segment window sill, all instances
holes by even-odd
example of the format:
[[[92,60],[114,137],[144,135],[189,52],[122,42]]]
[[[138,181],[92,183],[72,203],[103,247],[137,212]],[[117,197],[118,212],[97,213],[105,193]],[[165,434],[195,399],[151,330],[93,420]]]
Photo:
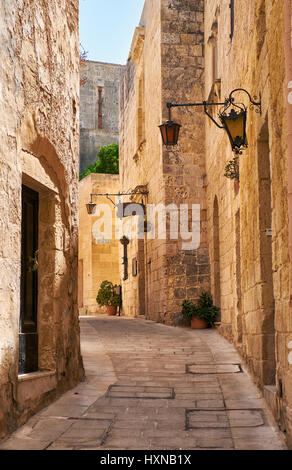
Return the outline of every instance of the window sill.
[[[38,371],[30,373],[18,375],[18,382],[24,382],[29,380],[33,380],[56,375],[56,370],[51,370],[53,371]]]
[[[29,400],[33,400],[38,401],[41,397],[41,396],[50,391],[56,389],[57,385],[56,370],[50,371],[39,371],[31,373],[18,375],[17,400],[18,404],[23,404]]]

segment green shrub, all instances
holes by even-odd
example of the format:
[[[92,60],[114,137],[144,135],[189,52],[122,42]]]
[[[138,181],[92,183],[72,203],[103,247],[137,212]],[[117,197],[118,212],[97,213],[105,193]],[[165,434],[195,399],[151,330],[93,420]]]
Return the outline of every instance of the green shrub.
[[[115,293],[115,289],[118,285],[113,285],[113,283],[109,281],[106,280],[101,283],[96,299],[97,303],[101,306],[119,306],[120,299],[120,295]]]
[[[213,303],[212,296],[207,292],[202,292],[198,301],[195,305],[189,301],[185,300],[182,306],[182,314],[185,319],[190,320],[194,317],[197,317],[207,322],[209,327],[213,326],[213,324],[217,321],[220,312],[220,308],[216,307]]]
[[[98,159],[96,162],[88,166],[84,171],[79,174],[79,180],[80,180],[92,173],[113,174],[119,174],[119,148],[118,144],[110,144],[112,145],[105,146],[100,149],[97,155]]]

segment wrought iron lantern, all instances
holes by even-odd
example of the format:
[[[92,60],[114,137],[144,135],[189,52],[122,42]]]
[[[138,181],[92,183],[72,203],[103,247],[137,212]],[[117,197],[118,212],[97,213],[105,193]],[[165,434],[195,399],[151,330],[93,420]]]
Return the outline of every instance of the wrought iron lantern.
[[[138,206],[142,208],[145,214],[145,207],[144,203],[140,204],[134,203],[133,202],[123,203],[121,199],[122,196],[131,196],[139,194],[147,196],[148,192],[146,186],[140,185],[130,192],[120,193],[122,192],[116,193],[90,193],[90,202],[86,204],[87,213],[90,215],[94,214],[96,208],[96,204],[92,200],[93,197],[97,197],[102,196],[106,197],[113,205],[116,209],[116,213],[118,218],[123,219],[124,215],[124,211],[127,205],[131,204],[135,204],[138,210]],[[116,196],[120,199],[117,204],[112,200],[110,196]],[[136,215],[135,210],[135,206],[134,209],[131,215]]]
[[[88,204],[86,204],[87,212],[90,216],[91,215],[94,213],[96,207],[96,203],[95,205],[91,200]]]
[[[171,103],[167,103],[168,110],[169,114],[169,119],[163,124],[159,126],[164,146],[165,145],[177,145],[181,125],[171,120],[171,109],[172,105]]]
[[[238,105],[232,104],[233,107],[230,109],[229,106],[221,113],[219,113],[219,117],[228,135],[232,149],[236,154],[241,153],[242,148],[247,148],[246,124],[247,120],[247,111],[245,105]],[[229,108],[231,112],[228,112]]]
[[[181,125],[180,125],[173,121],[167,121],[167,122],[159,126],[160,129],[163,142],[164,145],[176,145],[178,141],[179,135],[179,133]]]
[[[225,130],[229,138],[231,144],[232,150],[236,154],[241,154],[243,149],[248,147],[246,131],[247,115],[247,109],[245,105],[236,103],[233,96],[234,92],[243,92],[248,95],[250,102],[250,109],[256,108],[256,112],[261,113],[261,101],[254,101],[258,99],[256,96],[253,100],[249,92],[242,88],[239,88],[232,91],[227,99],[223,102],[219,103],[208,102],[204,101],[200,103],[193,103],[181,104],[167,103],[167,107],[169,112],[169,120],[165,123],[159,126],[161,133],[164,145],[177,145],[181,125],[180,125],[171,120],[171,108],[176,107],[196,107],[203,106],[205,114],[213,121],[218,128]],[[219,113],[219,118],[222,124],[221,126],[208,111],[208,106],[224,106],[223,110]]]

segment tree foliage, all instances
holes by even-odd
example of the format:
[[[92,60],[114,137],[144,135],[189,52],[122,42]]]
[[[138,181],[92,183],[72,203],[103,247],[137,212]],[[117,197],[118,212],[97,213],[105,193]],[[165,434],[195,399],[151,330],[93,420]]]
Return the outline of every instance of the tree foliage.
[[[110,145],[102,147],[99,151],[97,155],[98,159],[95,163],[90,165],[79,175],[79,179],[82,179],[91,173],[115,174],[119,174],[119,148],[118,144],[110,144]]]
[[[106,280],[101,283],[96,299],[97,303],[101,306],[118,306],[120,302],[120,297],[119,295],[115,293],[115,288],[118,286],[109,281]]]

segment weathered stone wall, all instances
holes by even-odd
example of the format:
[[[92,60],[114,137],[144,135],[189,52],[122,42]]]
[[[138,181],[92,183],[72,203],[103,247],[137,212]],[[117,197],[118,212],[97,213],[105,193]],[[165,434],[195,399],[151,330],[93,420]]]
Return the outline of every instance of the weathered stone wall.
[[[246,359],[259,385],[264,388],[267,399],[273,402],[274,411],[282,427],[291,436],[291,366],[288,362],[288,345],[291,340],[292,329],[289,302],[289,270],[287,188],[287,155],[286,146],[285,97],[283,86],[285,79],[285,66],[283,40],[283,2],[247,1],[236,0],[235,5],[235,22],[234,37],[230,38],[230,15],[229,0],[221,1],[212,0],[207,3],[205,19],[205,36],[206,62],[209,68],[206,72],[206,95],[214,96],[214,90],[220,90],[220,83],[215,83],[210,69],[212,62],[212,35],[217,35],[218,51],[218,74],[217,79],[221,79],[221,94],[217,96],[222,102],[234,88],[242,87],[249,91],[252,96],[262,94],[262,115],[248,109],[247,133],[249,146],[240,158],[240,188],[239,193],[232,182],[224,177],[225,166],[232,157],[230,145],[226,134],[216,128],[211,121],[207,124],[206,147],[208,209],[208,232],[210,236],[210,249],[213,293],[220,283],[222,318],[221,331],[237,344]],[[214,217],[217,198],[219,213],[219,231],[217,239],[214,229]],[[219,271],[216,261],[216,247],[218,243],[220,252]],[[248,102],[247,95],[235,95],[238,101]],[[266,229],[272,229],[272,238],[266,233]]]
[[[78,2],[74,0],[43,1],[27,0],[12,0],[0,3],[0,155],[0,376],[0,437],[22,423],[36,410],[43,406],[58,394],[77,383],[83,374],[79,345],[79,331],[77,301],[78,198],[79,76]],[[39,291],[38,300],[39,358],[39,371],[45,371],[46,379],[38,373],[32,374],[28,395],[23,382],[18,379],[18,341],[20,306],[21,241],[21,189],[22,183],[38,191],[40,200],[39,215]]]
[[[190,111],[180,107],[173,112],[173,118],[183,126],[179,145],[171,149],[162,148],[162,142],[158,126],[168,118],[166,105],[168,101],[175,102],[202,101],[204,92],[204,57],[203,42],[204,3],[200,1],[160,1],[146,0],[143,18],[135,33],[130,54],[131,60],[127,66],[121,88],[120,109],[120,126],[121,188],[125,190],[140,185],[147,185],[149,192],[147,200],[148,204],[176,204],[178,208],[183,204],[201,204],[201,242],[198,250],[182,250],[182,239],[171,240],[168,226],[166,239],[150,239],[145,236],[144,251],[146,303],[146,315],[153,320],[174,324],[181,323],[181,306],[184,299],[196,300],[201,290],[209,289],[209,260],[206,241],[206,215],[204,177],[205,173],[204,152],[204,117],[201,110],[196,111],[196,120],[190,123]],[[123,283],[125,313],[129,315],[129,309],[137,297],[135,289],[126,287],[132,282],[128,280]],[[130,260],[137,252],[137,243],[132,242],[129,246]]]
[[[97,159],[97,152],[103,146],[118,142],[118,131],[119,103],[118,105],[120,79],[124,70],[124,66],[120,65],[89,61],[85,61],[81,68],[80,106],[80,171],[82,171],[90,164],[94,163]],[[99,100],[101,96],[101,122],[100,120],[101,127],[99,127]],[[99,88],[101,94],[99,97]]]
[[[161,14],[159,1],[151,0],[146,2],[144,10],[144,21],[135,32],[130,53],[131,60],[128,62],[121,85],[120,94],[120,185],[121,191],[125,192],[139,185],[147,185],[149,193],[148,202],[159,203],[164,201],[161,152],[162,146],[158,126],[161,122],[161,57],[160,46],[161,42],[160,21]],[[144,270],[146,277],[146,314],[150,318],[159,320],[160,312],[163,308],[166,291],[165,285],[166,279],[163,273],[163,266],[165,262],[165,250],[163,242],[156,240],[149,240],[144,243],[145,261],[144,266],[139,265],[139,271]],[[136,279],[132,279],[131,270],[129,270],[129,279],[123,282],[123,308],[126,315],[136,316],[141,312],[133,311],[132,306],[138,306]],[[130,243],[128,247],[128,258],[130,262],[137,252],[137,240]],[[139,123],[143,124],[144,134],[138,135]],[[134,202],[141,202],[142,198],[138,196]],[[142,101],[138,98],[141,93]],[[152,302],[155,297],[156,303]]]
[[[106,193],[116,194],[119,190],[119,175],[99,174],[90,174],[79,182],[79,290],[79,310],[81,314],[86,314],[105,313],[105,307],[99,307],[96,301],[96,297],[101,283],[105,280],[111,281],[115,284],[120,285],[119,263],[119,241],[115,236],[115,206],[104,196],[94,196],[93,200],[97,205],[96,213],[92,215],[88,215],[86,208],[86,204],[90,201],[90,194],[95,193],[101,194]],[[110,196],[113,201],[116,202],[115,196]]]
[[[163,170],[166,204],[187,204],[191,210],[193,204],[200,204],[200,242],[198,248],[191,250],[183,250],[181,241],[167,240],[166,259],[168,286],[168,299],[166,309],[169,315],[174,315],[173,321],[177,322],[180,318],[179,314],[183,300],[188,299],[195,302],[202,290],[209,290],[210,280],[209,258],[207,243],[206,222],[205,163],[205,117],[202,108],[177,108],[172,111],[172,118],[182,125],[179,142],[176,148],[163,148]],[[169,102],[186,103],[202,102],[204,98],[204,2],[199,0],[163,2],[161,20],[162,30],[162,43],[161,47],[162,55],[162,119],[167,120],[167,110],[165,104]]]

